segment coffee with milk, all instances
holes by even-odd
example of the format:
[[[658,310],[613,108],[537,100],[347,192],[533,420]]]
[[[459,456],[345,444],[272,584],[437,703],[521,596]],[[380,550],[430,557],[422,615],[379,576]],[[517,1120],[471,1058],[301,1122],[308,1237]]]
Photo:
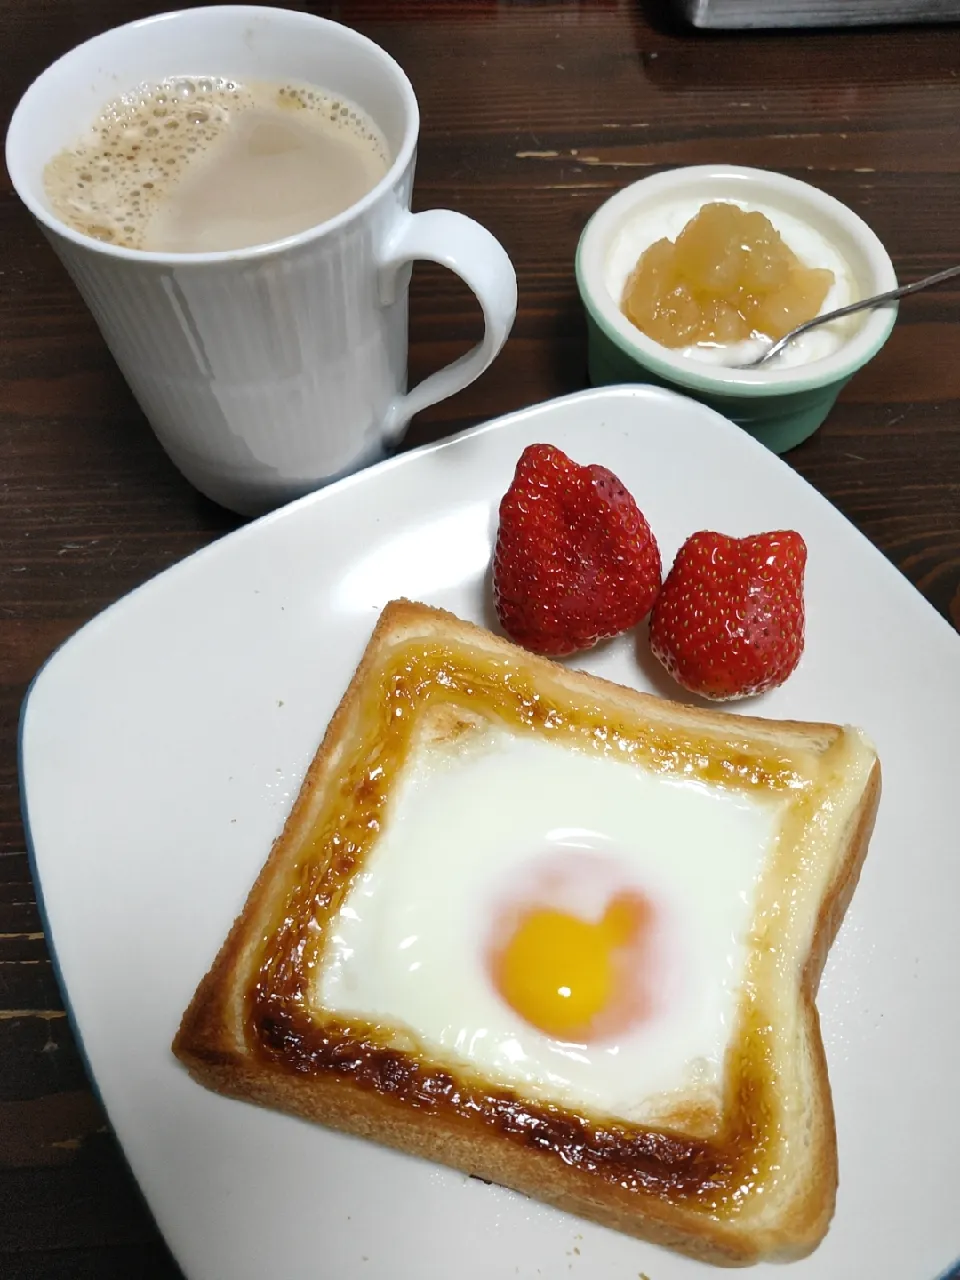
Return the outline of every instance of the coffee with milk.
[[[354,205],[384,177],[391,163],[386,144],[376,125],[353,104],[317,88],[300,84],[242,83],[213,77],[168,79],[107,104],[88,134],[50,160],[44,174],[45,192],[55,215],[75,230],[113,245],[153,252],[202,253],[231,250],[277,241],[326,221]]]

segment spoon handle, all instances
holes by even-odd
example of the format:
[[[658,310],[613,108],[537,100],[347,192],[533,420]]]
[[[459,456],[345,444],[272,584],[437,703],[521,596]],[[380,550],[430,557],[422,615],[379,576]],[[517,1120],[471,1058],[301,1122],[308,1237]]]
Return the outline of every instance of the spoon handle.
[[[917,281],[853,303],[816,317],[796,327],[769,348],[755,364],[762,364],[777,354],[790,342],[803,333],[817,326],[866,309],[871,309],[936,285],[953,278],[960,277],[960,266],[954,266]]]

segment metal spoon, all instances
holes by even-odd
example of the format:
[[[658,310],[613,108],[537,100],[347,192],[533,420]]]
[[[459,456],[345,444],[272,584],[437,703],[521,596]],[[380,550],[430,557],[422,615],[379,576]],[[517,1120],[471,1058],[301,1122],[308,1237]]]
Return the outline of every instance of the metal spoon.
[[[896,288],[872,297],[861,300],[818,316],[796,327],[774,343],[760,356],[739,366],[743,368],[755,368],[764,364],[780,353],[784,347],[800,335],[815,327],[866,309],[871,309],[939,284],[950,279],[960,276],[960,266],[954,266],[910,284]]]

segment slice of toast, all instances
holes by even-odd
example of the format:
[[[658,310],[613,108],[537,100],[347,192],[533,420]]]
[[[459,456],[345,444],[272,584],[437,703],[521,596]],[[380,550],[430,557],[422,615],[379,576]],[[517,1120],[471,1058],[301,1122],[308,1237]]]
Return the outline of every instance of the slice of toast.
[[[856,883],[872,829],[880,790],[880,762],[860,732],[832,725],[765,720],[697,709],[645,695],[548,661],[440,610],[400,600],[387,606],[315,756],[289,818],[228,937],[184,1015],[172,1049],[198,1081],[215,1091],[292,1113],[465,1171],[617,1229],[719,1265],[803,1256],[822,1240],[833,1212],[837,1179],[836,1144],[830,1090],[814,999],[824,962]],[[430,744],[470,740],[487,730],[640,771],[659,785],[689,784],[747,804],[774,806],[775,830],[752,891],[732,1024],[713,1091],[688,1083],[637,1115],[574,1102],[502,1077],[381,1009],[377,1016],[324,1004],[321,982],[337,914],[386,838],[408,764]],[[452,876],[457,874],[455,837],[448,848]]]

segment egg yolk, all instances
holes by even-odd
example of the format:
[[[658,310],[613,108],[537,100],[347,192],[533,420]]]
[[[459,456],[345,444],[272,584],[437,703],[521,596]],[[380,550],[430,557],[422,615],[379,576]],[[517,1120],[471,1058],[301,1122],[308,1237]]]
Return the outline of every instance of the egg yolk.
[[[591,1038],[597,1019],[625,1001],[622,955],[627,948],[633,950],[645,931],[650,914],[650,906],[640,896],[623,894],[612,900],[600,921],[589,921],[553,908],[535,908],[523,916],[496,959],[495,982],[504,1000],[531,1025],[548,1035],[560,1038]]]

